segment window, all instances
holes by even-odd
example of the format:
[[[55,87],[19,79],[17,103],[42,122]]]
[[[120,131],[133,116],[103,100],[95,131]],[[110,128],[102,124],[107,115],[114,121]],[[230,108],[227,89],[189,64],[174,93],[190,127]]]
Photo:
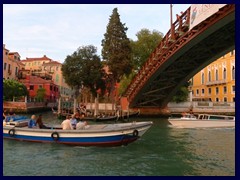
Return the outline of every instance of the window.
[[[42,88],[44,86],[40,85],[39,84],[39,88]]]
[[[220,88],[216,87],[216,94],[219,94],[219,89]]]
[[[227,97],[224,97],[224,102],[227,102]]]
[[[15,70],[15,76],[19,75],[18,74],[18,67],[16,67]]]
[[[224,85],[223,90],[224,94],[227,94],[227,87],[225,86]]]
[[[215,73],[216,79],[217,82],[218,80],[218,71],[217,69]]]
[[[202,73],[202,78],[201,81],[202,79],[202,84],[204,84],[204,73]]]
[[[209,70],[208,75],[208,81],[211,82],[211,72]]]
[[[227,76],[226,72],[226,68],[224,68],[223,73],[223,79],[226,80],[226,76]]]
[[[202,95],[204,95],[204,89],[202,89]]]
[[[236,85],[232,86],[232,93],[235,93],[235,86]]]
[[[219,98],[216,98],[216,102],[219,102]]]
[[[199,90],[197,88],[196,93],[196,95],[199,95]]]
[[[211,95],[211,88],[208,88],[208,94]]]
[[[235,102],[235,97],[233,97],[233,102]]]
[[[7,67],[7,63],[4,63],[4,69],[5,71]]]
[[[235,67],[233,65],[232,70],[232,80],[235,80]]]
[[[32,85],[30,85],[30,90],[34,90],[34,86]]]

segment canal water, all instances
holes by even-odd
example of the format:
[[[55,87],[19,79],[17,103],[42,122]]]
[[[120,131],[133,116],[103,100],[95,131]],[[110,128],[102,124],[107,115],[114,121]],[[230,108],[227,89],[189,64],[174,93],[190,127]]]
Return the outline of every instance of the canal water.
[[[6,176],[235,176],[235,128],[218,128],[180,129],[169,127],[167,119],[153,118],[136,118],[137,121],[153,121],[153,126],[140,139],[129,145],[120,147],[82,147],[53,144],[22,142],[10,140],[3,140],[3,175]],[[50,125],[61,122],[58,118],[53,118],[51,112],[43,113],[43,121]]]

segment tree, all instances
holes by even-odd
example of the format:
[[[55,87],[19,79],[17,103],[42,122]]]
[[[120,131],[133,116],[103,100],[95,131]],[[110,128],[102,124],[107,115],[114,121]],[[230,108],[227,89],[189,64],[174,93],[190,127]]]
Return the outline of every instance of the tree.
[[[45,96],[46,89],[42,88],[39,88],[37,91],[36,99],[39,101],[43,101]]]
[[[105,75],[100,58],[96,53],[97,51],[96,47],[90,45],[88,46],[83,46],[78,48],[72,55],[68,55],[64,62],[62,66],[62,72],[67,84],[72,87],[75,91],[74,106],[74,112],[76,108],[76,98],[77,98],[82,87],[88,87],[95,98],[97,95],[98,90],[101,89],[100,93],[104,94],[105,88],[104,77]]]
[[[134,69],[129,76],[124,76],[120,82],[120,86],[119,93],[122,94],[123,94],[126,89],[131,82],[134,76],[137,72],[139,70],[149,57],[156,47],[160,42],[162,40],[163,34],[159,32],[156,30],[151,31],[145,28],[136,33],[137,39],[136,41],[131,40],[132,58],[132,63],[134,67],[133,69]]]
[[[149,57],[150,55],[155,49],[162,39],[164,34],[156,30],[151,31],[145,28],[136,33],[137,39],[136,41],[131,40],[132,56],[133,63],[134,67],[135,70],[139,70]]]
[[[15,80],[11,80],[7,79],[8,80],[3,80],[3,96],[4,100],[13,100],[14,98],[18,98],[23,96],[27,96],[28,95],[28,91],[25,85]]]
[[[182,102],[188,101],[187,100],[189,93],[188,86],[189,88],[189,82],[187,82],[182,86],[180,87],[174,96],[173,95],[172,101],[177,103]]]
[[[102,56],[106,63],[109,68],[109,69],[113,76],[115,82],[113,83],[119,82],[121,78],[124,74],[130,74],[132,70],[131,57],[131,50],[130,41],[127,37],[126,32],[128,28],[125,27],[125,24],[122,24],[120,20],[120,16],[118,13],[117,8],[114,8],[108,24],[107,27],[107,31],[104,35],[104,39],[102,41]]]

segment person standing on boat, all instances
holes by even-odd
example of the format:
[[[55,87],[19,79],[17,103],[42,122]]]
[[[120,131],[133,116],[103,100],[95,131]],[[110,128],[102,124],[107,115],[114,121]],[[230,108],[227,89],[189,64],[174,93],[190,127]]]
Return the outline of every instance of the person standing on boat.
[[[36,127],[36,122],[35,119],[36,121],[36,116],[34,115],[32,115],[31,118],[28,123],[28,128],[36,128],[37,126]]]
[[[70,120],[71,129],[76,129],[77,121],[75,117],[75,114],[73,114]]]
[[[48,127],[43,124],[42,119],[42,115],[40,114],[37,119],[36,122],[36,123],[40,129],[48,129]]]

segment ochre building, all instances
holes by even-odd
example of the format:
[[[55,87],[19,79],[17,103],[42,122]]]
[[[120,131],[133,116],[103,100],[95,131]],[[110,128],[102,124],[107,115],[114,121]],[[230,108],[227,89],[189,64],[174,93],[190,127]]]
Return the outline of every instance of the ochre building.
[[[222,57],[207,66],[195,75],[192,80],[192,101],[201,101],[224,102],[235,102],[235,50],[228,53]]]

